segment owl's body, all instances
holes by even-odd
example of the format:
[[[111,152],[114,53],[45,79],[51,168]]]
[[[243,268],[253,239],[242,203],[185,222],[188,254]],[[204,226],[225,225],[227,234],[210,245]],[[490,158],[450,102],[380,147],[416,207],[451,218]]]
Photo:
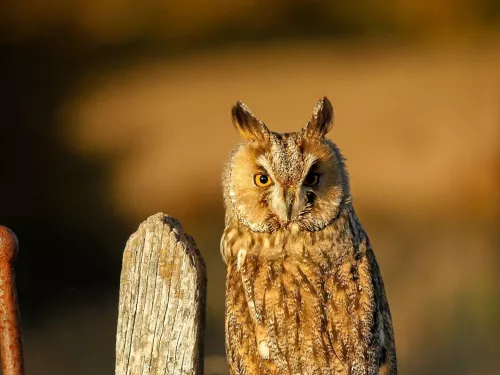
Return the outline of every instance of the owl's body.
[[[272,133],[239,102],[233,109],[233,118],[236,126],[247,140],[234,151],[224,175],[226,226],[221,243],[221,251],[227,266],[226,293],[226,349],[231,374],[322,375],[397,375],[395,346],[390,312],[378,266],[368,238],[359,222],[352,206],[347,175],[340,153],[334,144],[324,138],[331,124],[331,106],[326,98],[319,103],[311,120],[301,132],[285,134]]]

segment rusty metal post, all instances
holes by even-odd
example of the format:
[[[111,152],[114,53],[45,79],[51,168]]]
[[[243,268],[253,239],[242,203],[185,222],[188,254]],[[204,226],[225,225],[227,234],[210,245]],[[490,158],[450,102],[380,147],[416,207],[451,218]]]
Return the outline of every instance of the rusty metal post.
[[[24,366],[22,344],[20,320],[16,289],[14,276],[13,265],[18,249],[18,242],[16,237],[12,231],[5,227],[0,226],[0,349],[3,375],[24,375]]]

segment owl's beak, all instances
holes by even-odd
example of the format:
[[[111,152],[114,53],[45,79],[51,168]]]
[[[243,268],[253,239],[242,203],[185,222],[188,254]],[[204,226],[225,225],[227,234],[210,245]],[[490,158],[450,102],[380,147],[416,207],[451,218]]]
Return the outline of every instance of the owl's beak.
[[[288,195],[285,199],[286,215],[286,220],[287,222],[291,221],[292,217],[292,214],[294,197],[289,197]]]
[[[288,223],[294,220],[298,215],[300,211],[300,199],[297,198],[296,189],[292,188],[288,188],[283,190],[277,189],[276,193],[278,193],[272,201],[272,208],[279,218],[282,223]]]
[[[287,190],[285,193],[284,197],[286,212],[286,221],[289,222],[295,219],[298,213],[298,211],[295,206],[295,200],[296,196],[295,191],[291,190]]]

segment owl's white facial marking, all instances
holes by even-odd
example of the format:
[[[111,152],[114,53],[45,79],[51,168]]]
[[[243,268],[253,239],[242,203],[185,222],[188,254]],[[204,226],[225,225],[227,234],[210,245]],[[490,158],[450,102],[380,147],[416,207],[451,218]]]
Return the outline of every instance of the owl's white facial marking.
[[[287,206],[285,202],[283,190],[279,184],[275,184],[270,190],[268,197],[268,203],[273,212],[278,216],[281,221],[287,221],[287,210],[288,212]]]
[[[298,187],[294,186],[283,189],[281,185],[277,184],[271,188],[269,196],[269,205],[272,210],[277,216],[282,224],[285,225],[295,220],[305,207],[305,197],[306,193],[305,189],[301,186]]]

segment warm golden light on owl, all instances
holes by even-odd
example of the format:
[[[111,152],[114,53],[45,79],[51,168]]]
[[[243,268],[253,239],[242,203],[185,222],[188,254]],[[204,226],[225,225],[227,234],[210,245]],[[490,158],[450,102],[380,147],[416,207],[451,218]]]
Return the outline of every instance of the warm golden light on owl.
[[[242,103],[238,101],[232,110],[234,125],[245,141],[233,151],[223,177],[226,226],[221,243],[221,253],[227,266],[226,299],[226,349],[231,375],[256,374],[283,375],[295,374],[356,375],[397,375],[396,356],[391,316],[383,284],[369,240],[354,211],[343,157],[336,145],[325,137],[333,124],[333,108],[326,97],[318,102],[308,123],[298,132],[281,134],[273,132]]]

